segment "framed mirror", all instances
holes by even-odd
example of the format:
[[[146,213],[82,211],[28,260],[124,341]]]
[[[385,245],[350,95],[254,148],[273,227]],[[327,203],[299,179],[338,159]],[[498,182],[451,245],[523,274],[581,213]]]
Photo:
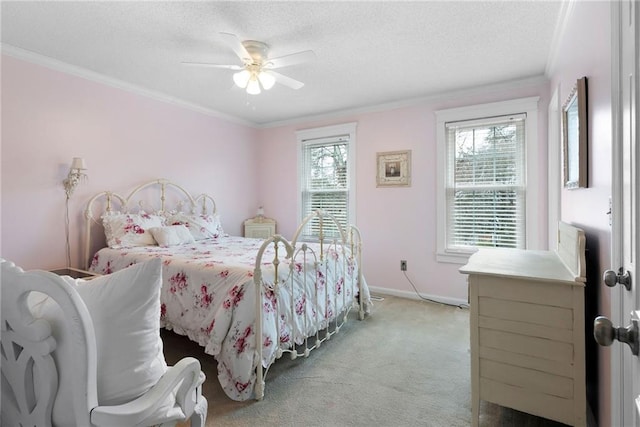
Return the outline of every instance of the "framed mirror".
[[[576,84],[563,107],[562,112],[564,181],[564,187],[568,189],[584,188],[588,187],[588,138],[587,115],[587,79],[584,77],[577,80]]]

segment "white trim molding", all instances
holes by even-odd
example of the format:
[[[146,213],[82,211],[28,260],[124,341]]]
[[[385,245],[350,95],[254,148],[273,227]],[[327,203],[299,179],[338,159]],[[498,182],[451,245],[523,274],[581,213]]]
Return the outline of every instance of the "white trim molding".
[[[446,101],[490,94],[501,91],[507,92],[509,91],[542,86],[548,83],[548,78],[544,75],[539,75],[533,77],[510,80],[493,84],[484,85],[445,92],[434,93],[429,95],[380,104],[334,111],[324,114],[310,115],[255,125],[259,128],[270,128],[322,121],[337,120],[344,117],[395,110],[399,109],[432,104]]]
[[[549,76],[553,75],[558,57],[559,45],[565,36],[570,18],[575,7],[576,0],[565,0],[561,2],[560,9],[552,38],[545,69],[545,76]]]
[[[18,59],[108,86],[126,91],[224,120],[257,129],[265,129],[307,123],[312,121],[329,120],[338,120],[342,117],[386,111],[443,101],[460,97],[464,97],[541,85],[547,81],[547,77],[542,75],[521,79],[516,79],[498,83],[440,93],[436,93],[426,96],[362,107],[348,109],[322,114],[309,115],[283,120],[264,123],[253,122],[215,110],[185,101],[181,99],[120,80],[80,67],[4,43],[0,43],[2,53],[12,57]]]
[[[199,113],[241,125],[257,128],[256,124],[215,110],[191,103],[164,93],[149,89],[111,77],[49,57],[3,43],[0,43],[2,53],[11,57],[27,62],[87,80],[132,93]]]
[[[611,227],[611,266],[614,270],[623,265],[622,233],[623,191],[623,181],[621,173],[623,169],[622,152],[622,117],[623,111],[621,94],[622,88],[621,76],[623,47],[622,43],[623,3],[614,0],[611,4],[611,79],[612,161]],[[611,349],[609,370],[610,380],[610,425],[615,426],[622,425],[625,409],[624,380],[624,351],[629,351],[620,345],[612,345]],[[625,315],[623,311],[624,287],[620,286],[613,289],[610,294],[610,308],[611,320],[615,325],[625,325]]]
[[[369,286],[370,292],[372,296],[377,295],[385,295],[421,301],[428,300],[437,303],[461,307],[465,307],[468,306],[468,300],[463,299],[425,294],[418,295],[416,292],[405,291],[373,286]]]
[[[305,140],[316,140],[343,135],[349,135],[348,162],[349,171],[348,173],[349,187],[348,212],[350,224],[356,225],[356,192],[356,184],[357,180],[356,165],[356,137],[357,121],[335,125],[298,130],[295,132],[297,144],[297,187],[298,191],[297,204],[297,216],[298,220],[302,220],[302,199],[301,195],[303,155],[303,145]]]
[[[548,178],[548,250],[557,250],[558,223],[561,217],[561,194],[560,190],[562,185],[561,170],[562,172],[561,159],[562,154],[560,149],[561,131],[561,105],[559,97],[561,87],[558,85],[549,103],[548,112],[548,162],[547,166]]]
[[[445,262],[462,264],[466,263],[470,255],[468,251],[462,252],[446,250],[446,223],[447,213],[445,187],[446,161],[445,127],[447,122],[468,120],[521,113],[526,113],[526,178],[526,249],[540,249],[546,247],[546,232],[542,237],[540,232],[539,193],[539,172],[538,155],[539,151],[538,130],[538,105],[539,97],[531,97],[498,102],[461,107],[436,111],[437,129],[437,197],[436,201],[437,217],[437,250],[436,257],[439,262]]]

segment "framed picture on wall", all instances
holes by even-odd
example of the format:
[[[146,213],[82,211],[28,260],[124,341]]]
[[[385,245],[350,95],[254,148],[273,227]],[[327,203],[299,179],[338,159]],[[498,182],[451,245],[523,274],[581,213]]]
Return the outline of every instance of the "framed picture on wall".
[[[377,187],[406,186],[410,186],[411,182],[411,150],[404,151],[382,152],[377,153]]]
[[[587,106],[587,79],[584,77],[577,80],[576,84],[569,96],[562,110],[562,127],[564,179],[564,187],[568,189],[586,188],[588,185],[588,147]]]

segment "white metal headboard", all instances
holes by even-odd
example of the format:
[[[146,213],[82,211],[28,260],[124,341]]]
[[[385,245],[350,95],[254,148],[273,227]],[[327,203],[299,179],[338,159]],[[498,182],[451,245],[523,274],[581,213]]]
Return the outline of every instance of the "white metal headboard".
[[[210,195],[203,193],[195,197],[181,186],[167,179],[157,179],[140,185],[135,188],[126,196],[110,191],[103,191],[93,196],[87,204],[84,212],[85,222],[85,242],[83,250],[83,261],[85,270],[89,267],[92,254],[92,227],[95,223],[100,225],[100,230],[103,232],[101,219],[103,215],[108,215],[114,213],[125,213],[143,210],[149,213],[163,214],[180,211],[195,214],[199,212],[205,215],[217,213],[217,207],[214,199]],[[169,193],[173,193],[174,197],[168,202],[167,198]],[[94,214],[98,211],[99,215]]]

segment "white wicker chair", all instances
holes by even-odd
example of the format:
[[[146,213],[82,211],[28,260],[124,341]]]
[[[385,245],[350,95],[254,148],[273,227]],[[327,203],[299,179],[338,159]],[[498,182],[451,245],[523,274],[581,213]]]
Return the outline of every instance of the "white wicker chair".
[[[56,302],[62,310],[73,345],[73,358],[57,362],[68,364],[69,371],[74,372],[73,381],[72,409],[75,426],[173,426],[177,422],[189,419],[193,427],[204,426],[207,412],[207,401],[201,394],[201,385],[204,380],[199,361],[189,357],[168,368],[160,380],[145,393],[130,402],[114,406],[100,406],[98,402],[97,365],[97,352],[92,319],[82,299],[74,287],[57,275],[42,271],[25,272],[10,262],[2,260],[1,293],[2,322],[1,351],[2,394],[1,411],[2,426],[52,426],[52,410],[58,389],[59,379],[58,375],[59,369],[53,356],[57,343],[54,329],[48,320],[35,318],[28,305],[28,295],[34,291],[46,294]]]

